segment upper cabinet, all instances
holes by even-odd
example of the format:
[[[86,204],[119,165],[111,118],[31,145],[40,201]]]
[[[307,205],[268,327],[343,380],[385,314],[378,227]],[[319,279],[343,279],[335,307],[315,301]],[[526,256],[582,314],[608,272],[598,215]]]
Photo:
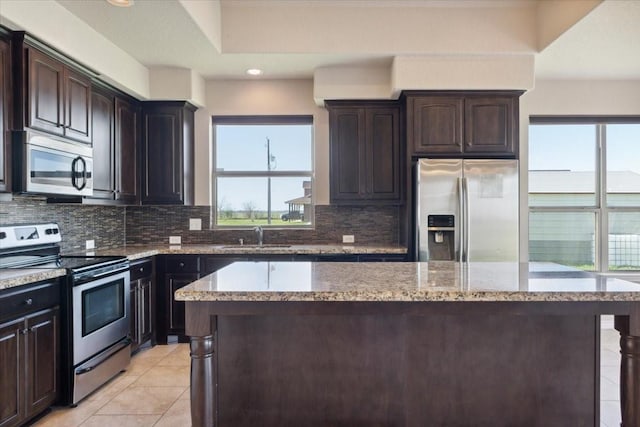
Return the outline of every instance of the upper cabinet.
[[[115,133],[115,160],[116,176],[115,181],[116,185],[115,190],[115,200],[123,203],[132,204],[138,204],[140,201],[139,184],[139,177],[140,121],[141,112],[137,101],[118,96],[115,99],[114,117]]]
[[[413,156],[484,158],[488,157],[505,158],[518,158],[518,99],[521,93],[516,91],[430,92],[412,92],[405,92],[407,113],[407,139]]]
[[[28,69],[28,96],[26,121],[26,127],[73,139],[80,142],[91,144],[92,108],[91,83],[90,78],[76,71],[59,61],[35,48],[28,46],[26,50]]]
[[[10,168],[11,166],[10,155],[11,157],[9,131],[11,127],[10,123],[11,101],[11,90],[12,86],[11,81],[11,48],[10,40],[3,38],[0,32],[0,192],[11,192],[10,178],[11,174]]]
[[[402,168],[400,116],[400,108],[396,102],[386,101],[327,101],[326,106],[329,112],[330,142],[330,199],[332,204],[356,205],[361,204],[402,204],[401,172]]]
[[[94,161],[93,166],[93,196],[85,198],[86,203],[139,204],[138,179],[139,119],[140,113],[137,101],[122,96],[107,88],[95,86],[92,89],[92,133]]]
[[[142,191],[141,198],[143,204],[177,204],[192,205],[194,198],[194,113],[196,108],[187,102],[179,101],[151,101],[143,103],[142,162]]]

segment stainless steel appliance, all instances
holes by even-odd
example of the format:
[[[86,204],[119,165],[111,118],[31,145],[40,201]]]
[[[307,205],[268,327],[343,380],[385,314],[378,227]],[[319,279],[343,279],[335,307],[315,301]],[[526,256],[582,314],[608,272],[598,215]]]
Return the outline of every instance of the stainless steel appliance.
[[[518,160],[419,159],[416,166],[415,243],[416,260],[423,261],[435,260],[474,261],[518,261],[518,216],[519,211],[518,190]]]
[[[75,143],[62,139],[58,139],[30,131],[13,131],[13,138],[14,155],[16,159],[13,178],[18,191],[32,193],[77,196],[91,196],[93,192],[93,150],[90,145]]]
[[[45,224],[0,226],[0,265],[4,268],[64,268],[68,271],[63,288],[61,315],[62,362],[61,404],[72,405],[78,402],[128,366],[130,359],[130,341],[129,336],[130,324],[130,281],[128,260],[124,257],[74,256],[60,256],[61,235],[57,224]]]

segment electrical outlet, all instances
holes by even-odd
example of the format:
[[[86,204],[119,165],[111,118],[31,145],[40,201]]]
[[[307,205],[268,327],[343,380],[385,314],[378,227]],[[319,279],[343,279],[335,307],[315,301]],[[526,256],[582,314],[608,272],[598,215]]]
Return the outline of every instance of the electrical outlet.
[[[91,239],[92,240],[86,240],[85,244],[85,248],[86,250],[90,250],[95,249],[95,240]]]
[[[189,230],[202,230],[202,222],[201,218],[190,218],[189,221]]]
[[[342,242],[345,243],[354,243],[355,241],[354,235],[343,235],[342,238]]]
[[[181,245],[181,236],[170,236],[169,239],[169,244]]]

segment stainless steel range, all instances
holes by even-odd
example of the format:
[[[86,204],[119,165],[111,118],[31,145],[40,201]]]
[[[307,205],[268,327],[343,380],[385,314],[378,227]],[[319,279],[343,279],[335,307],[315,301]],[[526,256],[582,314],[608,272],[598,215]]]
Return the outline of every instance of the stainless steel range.
[[[124,257],[76,256],[60,256],[61,233],[56,223],[43,224],[4,226],[0,227],[0,267],[5,268],[63,268],[67,270],[66,283],[63,287],[62,328],[61,334],[63,347],[62,365],[61,404],[74,405],[128,366],[130,359],[130,348],[129,329],[130,315],[129,288],[130,284],[128,260]]]

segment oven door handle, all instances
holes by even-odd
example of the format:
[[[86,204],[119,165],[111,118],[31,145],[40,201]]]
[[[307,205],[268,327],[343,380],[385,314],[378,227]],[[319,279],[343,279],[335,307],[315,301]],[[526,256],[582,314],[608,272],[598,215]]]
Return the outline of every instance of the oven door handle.
[[[123,268],[108,271],[101,273],[95,274],[97,273],[91,273],[90,277],[92,281],[106,277],[110,276],[114,276],[125,272],[129,269],[127,267],[123,267]]]

